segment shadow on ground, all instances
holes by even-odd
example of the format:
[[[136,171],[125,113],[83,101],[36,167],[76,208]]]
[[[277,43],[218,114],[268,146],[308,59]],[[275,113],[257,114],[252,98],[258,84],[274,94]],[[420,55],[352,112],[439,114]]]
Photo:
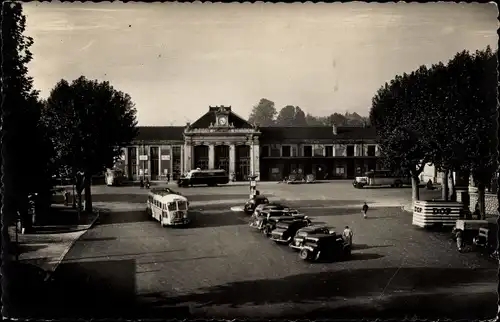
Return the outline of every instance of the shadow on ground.
[[[51,280],[44,282],[45,275],[44,271],[32,265],[15,263],[11,265],[9,271],[6,276],[8,281],[4,288],[7,292],[4,298],[4,307],[6,315],[13,318],[88,318],[133,316],[135,300],[135,260],[115,260],[100,261],[76,263],[62,263]]]
[[[208,211],[193,211],[189,214],[191,214],[192,222],[189,226],[189,228],[201,228],[218,227],[229,226],[246,225],[246,216],[242,213],[236,213],[229,210],[227,212],[219,213],[211,213]]]
[[[142,222],[153,221],[147,214],[145,210],[133,210],[131,211],[111,211],[101,212],[101,213],[97,222],[98,225],[125,224],[130,223],[138,223]]]
[[[154,302],[149,301],[148,310],[154,311],[155,307],[193,303],[199,308],[221,305],[229,305],[234,308],[246,305],[267,305],[285,303],[305,304],[312,301],[319,303],[326,301],[333,302],[341,306],[344,299],[369,298],[376,298],[383,294],[388,295],[376,306],[364,303],[360,312],[358,306],[339,310],[326,310],[281,318],[324,318],[328,317],[343,318],[359,318],[366,317],[391,318],[417,315],[420,318],[470,318],[479,319],[493,316],[496,312],[497,288],[497,273],[495,269],[477,269],[419,268],[402,268],[392,267],[380,269],[360,269],[295,275],[280,279],[267,279],[232,283],[204,289],[200,293],[168,298],[163,298],[161,294],[152,293],[144,297],[155,298]],[[478,288],[476,293],[473,288],[457,295],[461,288],[467,285]],[[255,316],[244,317],[259,317],[260,310],[255,310]]]

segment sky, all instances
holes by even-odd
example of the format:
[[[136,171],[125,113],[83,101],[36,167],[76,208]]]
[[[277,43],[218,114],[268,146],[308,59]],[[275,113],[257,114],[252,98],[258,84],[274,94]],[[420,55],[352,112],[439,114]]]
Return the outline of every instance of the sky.
[[[221,105],[232,106],[233,111],[246,119],[261,97],[274,101],[278,111],[286,105],[300,106],[305,112],[318,116],[349,112],[368,115],[372,99],[378,88],[398,74],[441,61],[446,62],[457,52],[467,49],[473,51],[490,46],[497,49],[498,10],[495,4],[437,3],[361,3],[307,4],[234,3],[230,4],[192,3],[83,3],[32,2],[23,4],[27,20],[26,35],[35,38],[31,49],[35,59],[27,66],[36,86],[44,99],[60,79],[71,81],[82,75],[90,79],[107,80],[118,90],[128,93],[136,105],[139,125],[184,125],[195,120],[207,111],[209,106]]]

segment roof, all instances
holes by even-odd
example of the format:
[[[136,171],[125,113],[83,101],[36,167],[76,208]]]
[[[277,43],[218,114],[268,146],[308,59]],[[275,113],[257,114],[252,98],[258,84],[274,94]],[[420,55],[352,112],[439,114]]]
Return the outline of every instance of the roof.
[[[277,141],[289,139],[308,139],[312,140],[329,139],[376,139],[376,131],[374,127],[337,127],[337,134],[333,134],[333,128],[329,126],[316,126],[286,127],[280,127],[274,126],[272,127],[262,127],[260,128],[262,140],[271,139],[269,140]]]
[[[209,107],[209,111],[207,112],[196,121],[190,125],[190,128],[208,128],[212,125],[216,124],[217,120],[216,121],[216,116],[221,107]],[[254,128],[250,123],[242,118],[231,111],[231,107],[223,107],[228,113],[228,124],[232,124],[235,128],[242,129],[250,129]]]
[[[137,141],[157,141],[161,140],[170,141],[179,141],[177,140],[184,141],[183,133],[185,128],[184,126],[138,126],[138,134],[134,140]]]
[[[175,200],[187,201],[187,198],[183,196],[175,194],[155,194],[158,196],[157,199],[158,200],[163,203],[167,203],[177,201]]]

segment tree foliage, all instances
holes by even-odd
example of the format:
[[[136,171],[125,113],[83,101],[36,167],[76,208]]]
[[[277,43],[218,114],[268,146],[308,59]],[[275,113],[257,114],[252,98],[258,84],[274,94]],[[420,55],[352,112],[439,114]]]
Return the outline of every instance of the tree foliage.
[[[496,165],[496,144],[498,134],[495,125],[497,113],[496,88],[496,57],[489,48],[483,51],[478,51],[473,55],[466,51],[460,52],[445,65],[441,63],[434,65],[429,69],[424,66],[411,73],[396,77],[379,90],[373,99],[370,115],[371,122],[376,128],[383,158],[386,164],[398,167],[411,174],[413,178],[417,178],[426,163],[430,162],[446,172],[465,169],[471,170],[476,181],[483,185],[488,184]],[[418,199],[418,189],[413,197]]]
[[[338,126],[361,127],[369,124],[369,118],[361,116],[355,112],[351,113],[347,112],[343,114],[336,112],[328,116],[316,117],[310,114],[307,114],[306,119],[308,125],[312,126],[316,126],[320,125],[325,126],[330,126],[334,125]]]
[[[254,106],[251,113],[249,117],[249,123],[256,124],[260,126],[271,126],[275,124],[275,118],[277,114],[277,111],[275,107],[275,103],[265,98],[262,98],[257,105]]]
[[[1,36],[2,50],[1,60],[2,76],[1,81],[3,99],[2,100],[2,151],[4,158],[2,158],[2,174],[3,186],[2,197],[3,213],[8,222],[13,219],[18,210],[24,218],[27,213],[27,197],[29,192],[44,192],[40,190],[42,186],[38,180],[43,176],[44,153],[40,148],[42,143],[40,139],[43,135],[38,121],[41,106],[38,97],[38,92],[33,89],[33,80],[28,75],[27,65],[32,59],[30,48],[33,43],[33,39],[24,35],[26,24],[26,18],[23,14],[21,3],[5,2],[2,6],[1,24],[2,28]],[[45,192],[49,187],[44,187]]]
[[[398,76],[378,90],[372,101],[372,108],[370,112],[370,122],[376,127],[383,163],[390,168],[399,168],[413,177],[413,199],[419,199],[417,180],[419,175],[423,170],[425,165],[429,160],[429,156],[433,147],[432,143],[425,134],[427,129],[424,110],[429,108],[425,96],[430,72],[424,65],[412,73]]]
[[[275,124],[279,126],[307,126],[306,116],[304,112],[300,107],[296,106],[288,105],[281,109],[277,116]]]
[[[129,144],[137,135],[136,109],[129,95],[115,89],[107,82],[99,82],[95,80],[89,80],[82,76],[70,84],[65,80],[59,81],[52,90],[48,99],[44,117],[46,124],[50,124],[50,136],[55,148],[56,156],[59,166],[68,168],[74,177],[79,172],[84,172],[86,183],[85,187],[86,207],[87,211],[91,210],[90,187],[90,180],[93,175],[102,173],[107,167],[111,167],[121,157],[121,149]]]

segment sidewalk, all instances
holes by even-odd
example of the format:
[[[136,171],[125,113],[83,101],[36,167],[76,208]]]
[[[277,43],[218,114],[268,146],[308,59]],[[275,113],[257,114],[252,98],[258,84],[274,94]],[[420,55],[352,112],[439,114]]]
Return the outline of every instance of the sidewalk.
[[[76,240],[82,236],[97,220],[99,216],[99,212],[95,211],[91,214],[81,214],[80,218],[77,222],[75,215],[76,210],[59,205],[53,205],[56,216],[60,218],[63,216],[75,218],[74,220],[56,220],[57,222],[52,222],[42,226],[34,226],[33,233],[22,234],[18,233],[19,262],[25,264],[36,266],[47,273],[47,278],[52,274]],[[14,250],[15,248],[15,227],[9,227],[9,236]],[[15,261],[15,251],[10,257]]]

